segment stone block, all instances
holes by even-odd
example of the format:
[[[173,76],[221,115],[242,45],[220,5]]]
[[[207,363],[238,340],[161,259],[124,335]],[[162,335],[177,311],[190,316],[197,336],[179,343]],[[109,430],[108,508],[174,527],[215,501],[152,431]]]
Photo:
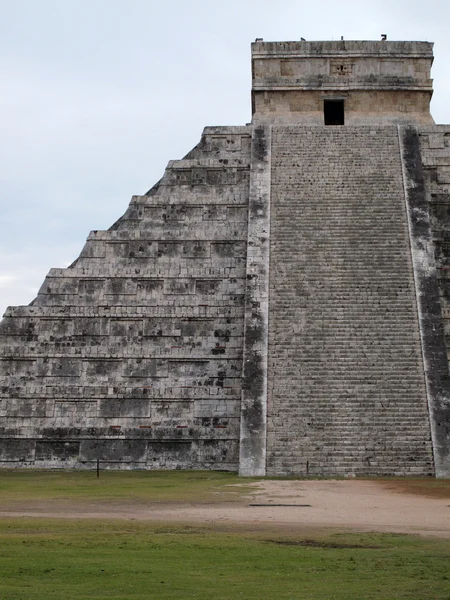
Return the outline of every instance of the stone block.
[[[54,408],[52,400],[32,398],[4,398],[0,400],[0,416],[11,418],[15,417],[26,418],[32,417],[35,418],[43,418],[52,416]]]
[[[41,461],[48,464],[54,462],[61,463],[63,467],[65,462],[78,460],[80,452],[80,442],[76,441],[49,441],[37,440],[36,443],[35,458],[36,462]]]
[[[93,377],[104,380],[108,380],[110,377],[114,377],[120,373],[121,367],[121,361],[109,359],[105,358],[106,359],[93,359],[86,361],[85,366],[85,372],[87,377]]]
[[[113,318],[110,322],[110,335],[131,338],[135,338],[144,335],[144,324],[142,319],[133,319]]]
[[[164,287],[164,293],[168,295],[189,294],[195,294],[195,280],[178,278],[174,278],[172,279],[166,279]]]
[[[124,365],[124,377],[135,378],[167,377],[168,369],[167,361],[163,360],[153,359],[135,358],[137,359],[128,359]]]
[[[150,407],[150,400],[138,398],[105,398],[100,400],[98,413],[99,417],[112,418],[132,417],[133,418],[143,418],[151,416]]]
[[[180,401],[179,399],[172,401],[165,400],[161,401],[153,401],[152,403],[151,412],[152,420],[156,422],[161,422],[169,420],[181,423],[192,419],[193,415],[193,403],[190,401]]]
[[[34,460],[35,454],[35,440],[27,439],[16,439],[0,438],[0,462],[30,462]]]
[[[156,468],[174,468],[177,466],[180,468],[192,468],[193,464],[197,464],[198,456],[197,444],[191,441],[162,441],[158,442],[148,442],[148,464],[156,464]]]
[[[132,463],[136,464],[145,462],[147,458],[147,442],[143,440],[98,439],[94,440],[82,440],[80,443],[80,461],[95,461],[98,459],[102,462],[109,462]]]

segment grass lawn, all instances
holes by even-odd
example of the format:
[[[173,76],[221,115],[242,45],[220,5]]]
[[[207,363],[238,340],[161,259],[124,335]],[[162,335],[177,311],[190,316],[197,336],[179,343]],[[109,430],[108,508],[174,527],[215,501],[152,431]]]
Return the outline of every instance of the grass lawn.
[[[165,600],[198,598],[206,600],[245,599],[309,599],[314,600],[385,599],[408,598],[416,600],[450,599],[450,545],[448,541],[389,534],[363,534],[335,533],[280,536],[273,532],[243,530],[239,531],[216,530],[186,525],[162,525],[124,521],[33,519],[0,519],[0,599],[5,600],[49,600],[152,599]]]
[[[119,600],[170,599],[229,600],[233,599],[264,600],[302,599],[315,600],[370,600],[375,599],[450,600],[450,540],[405,535],[370,533],[347,533],[334,530],[304,530],[296,532],[275,526],[179,524],[126,520],[15,517],[0,519],[0,600]],[[28,501],[73,503],[81,513],[87,504],[124,502],[173,503],[193,502],[207,504],[239,501],[248,490],[247,485],[254,480],[240,479],[234,474],[217,472],[102,472],[99,480],[93,472],[24,471],[0,470],[0,507],[21,506]],[[393,480],[379,483],[400,491],[450,498],[450,482],[431,480]]]
[[[109,501],[120,500],[162,502],[194,502],[199,503],[232,502],[240,499],[242,495],[248,492],[248,484],[266,478],[240,478],[234,473],[211,471],[102,471],[97,480],[95,471],[51,471],[0,469],[0,502],[13,502],[25,500],[66,499],[94,501]],[[450,498],[450,480],[423,478],[381,478],[376,480],[379,484],[393,491],[423,495],[432,498]],[[299,479],[291,476],[277,479]]]
[[[185,502],[208,503],[234,501],[246,492],[248,483],[258,480],[250,478],[241,479],[235,473],[208,471],[102,471],[98,480],[94,471],[60,471],[0,470],[0,502],[12,502],[30,499],[60,499],[113,501],[118,500],[163,502]]]

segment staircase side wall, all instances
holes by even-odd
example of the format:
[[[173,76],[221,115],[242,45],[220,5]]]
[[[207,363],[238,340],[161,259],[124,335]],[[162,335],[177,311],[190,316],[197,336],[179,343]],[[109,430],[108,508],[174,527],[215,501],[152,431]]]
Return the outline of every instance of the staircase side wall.
[[[437,476],[450,477],[450,387],[448,361],[450,357],[450,125],[437,125],[432,127],[422,127],[418,129],[420,144],[421,161],[423,165],[424,183],[431,225],[431,238],[428,243],[433,245],[436,268],[439,305],[433,312],[438,312],[437,321],[431,329],[442,341],[434,350],[430,365],[436,371],[436,380],[433,392],[433,402],[431,408],[433,416],[436,463]]]

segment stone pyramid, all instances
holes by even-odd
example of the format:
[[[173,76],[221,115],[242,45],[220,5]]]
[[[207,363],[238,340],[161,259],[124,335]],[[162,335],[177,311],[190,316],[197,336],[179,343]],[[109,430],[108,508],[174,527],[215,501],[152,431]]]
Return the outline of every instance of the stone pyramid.
[[[103,467],[118,469],[218,469],[238,471],[243,475],[405,475],[450,476],[450,392],[446,342],[450,312],[447,271],[450,233],[450,126],[435,125],[430,115],[432,44],[422,42],[258,42],[252,43],[253,123],[240,127],[205,127],[200,143],[182,160],[170,161],[162,179],[145,195],[133,197],[127,211],[108,231],[92,231],[78,259],[66,269],[51,269],[32,305],[8,308],[0,325],[0,467],[93,468],[99,460]]]

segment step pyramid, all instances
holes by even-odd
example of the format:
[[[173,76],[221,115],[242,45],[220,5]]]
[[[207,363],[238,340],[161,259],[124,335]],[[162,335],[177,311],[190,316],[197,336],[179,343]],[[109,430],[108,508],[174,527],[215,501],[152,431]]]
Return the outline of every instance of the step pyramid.
[[[450,385],[447,353],[450,342],[449,244],[450,236],[450,126],[435,125],[430,115],[432,45],[425,42],[257,42],[252,45],[253,87],[253,122],[243,127],[206,127],[197,146],[181,160],[170,161],[162,179],[144,195],[133,197],[124,215],[106,231],[91,231],[79,257],[66,269],[51,269],[34,301],[28,306],[9,307],[0,325],[0,467],[95,469],[97,462],[110,469],[223,469],[250,475],[346,476],[351,475],[389,476],[394,475],[450,476]]]

